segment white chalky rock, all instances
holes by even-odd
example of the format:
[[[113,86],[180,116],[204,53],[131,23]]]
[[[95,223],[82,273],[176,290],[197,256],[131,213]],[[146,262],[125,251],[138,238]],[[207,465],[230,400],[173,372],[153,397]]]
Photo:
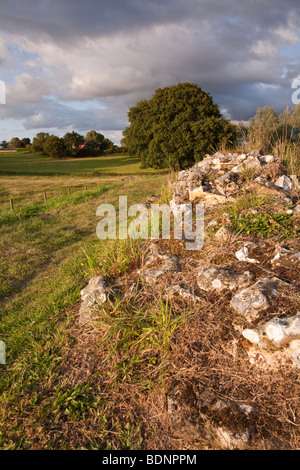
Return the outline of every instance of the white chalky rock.
[[[243,316],[249,321],[255,321],[259,316],[261,311],[265,310],[273,304],[273,302],[279,295],[278,289],[283,286],[288,286],[288,284],[275,277],[270,278],[266,277],[258,281],[253,285],[248,288],[241,291],[232,298],[231,303],[232,306],[237,313]]]
[[[257,344],[259,344],[261,340],[261,334],[259,330],[255,329],[246,329],[244,330],[243,330],[242,334],[246,339],[252,343]]]
[[[103,303],[107,300],[107,294],[105,278],[102,276],[96,276],[98,277],[93,277],[85,288],[81,290],[81,297],[82,301],[79,313],[79,323],[84,323],[92,319],[92,312],[95,308]]]
[[[259,264],[259,261],[255,259],[251,258],[248,257],[249,251],[248,247],[246,245],[241,248],[241,249],[236,252],[235,251],[235,256],[236,256],[238,260],[255,264]]]
[[[252,343],[257,344],[264,349],[268,349],[269,344],[266,340],[272,342],[274,346],[281,347],[281,345],[296,340],[300,343],[296,338],[300,338],[300,313],[296,315],[287,317],[275,317],[268,321],[259,324],[256,328],[243,330],[242,335]]]
[[[277,343],[281,342],[284,338],[285,336],[284,332],[283,327],[279,320],[277,323],[274,319],[270,324],[266,325],[265,330],[266,335],[270,341],[275,341],[273,342]]]
[[[222,283],[219,279],[215,279],[214,281],[213,279],[212,286],[212,287],[218,289],[222,287]]]

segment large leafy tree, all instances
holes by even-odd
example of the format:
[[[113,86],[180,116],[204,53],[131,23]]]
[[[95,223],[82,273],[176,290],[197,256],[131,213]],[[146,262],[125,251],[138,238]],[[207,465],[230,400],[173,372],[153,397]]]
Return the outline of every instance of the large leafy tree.
[[[72,156],[77,156],[79,152],[80,148],[80,146],[84,144],[84,137],[74,131],[65,134],[63,138],[65,146],[69,155]]]
[[[180,83],[176,85],[157,90],[151,99],[142,101],[131,107],[128,114],[130,125],[124,130],[122,144],[128,150],[131,155],[141,159],[144,167],[179,169],[187,167],[202,159],[206,153],[216,150],[220,145],[234,143],[236,139],[236,127],[227,120],[222,118],[219,108],[213,101],[209,93],[205,92],[194,83]]]
[[[114,148],[114,144],[109,139],[104,137],[104,135],[94,130],[88,131],[85,137],[85,154],[96,155],[102,154],[106,151],[108,151],[113,152]]]
[[[54,135],[50,135],[46,140],[43,146],[43,153],[47,154],[48,155],[52,158],[63,158],[66,156],[67,152],[63,139],[58,137]]]
[[[43,152],[43,147],[46,141],[49,136],[49,133],[41,132],[39,132],[33,139],[32,145],[35,152]]]
[[[21,148],[25,145],[23,145],[21,140],[17,137],[13,137],[8,144],[8,147],[11,148]]]

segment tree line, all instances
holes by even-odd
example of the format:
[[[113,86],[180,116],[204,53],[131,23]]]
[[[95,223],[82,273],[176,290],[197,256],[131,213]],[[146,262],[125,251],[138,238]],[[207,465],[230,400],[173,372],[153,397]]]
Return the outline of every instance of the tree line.
[[[126,153],[139,159],[143,168],[168,168],[175,171],[189,167],[204,158],[206,154],[222,149],[241,149],[248,145],[254,148],[261,148],[264,152],[279,151],[287,154],[293,152],[299,160],[300,152],[300,105],[296,105],[292,110],[287,109],[280,114],[270,107],[258,108],[255,116],[250,119],[247,127],[242,123],[234,123],[224,117],[208,92],[203,91],[198,85],[188,82],[157,89],[151,99],[141,101],[129,109],[128,114],[129,125],[124,129],[120,148],[102,134],[93,130],[89,131],[85,137],[73,131],[65,134],[62,138],[43,132],[38,133],[31,143],[29,138],[14,138],[9,142],[2,142],[2,147],[21,148],[34,152],[41,152],[54,158],[94,156],[119,152]]]
[[[2,141],[2,148],[6,148],[23,149],[29,152],[40,152],[53,158],[59,159],[68,157],[72,158],[90,156],[96,156],[106,154],[112,154],[121,151],[120,147],[116,145],[102,134],[93,130],[91,130],[84,136],[74,131],[66,133],[62,138],[55,135],[44,132],[40,132],[31,140],[27,138],[20,139],[17,137],[12,138],[9,142]]]

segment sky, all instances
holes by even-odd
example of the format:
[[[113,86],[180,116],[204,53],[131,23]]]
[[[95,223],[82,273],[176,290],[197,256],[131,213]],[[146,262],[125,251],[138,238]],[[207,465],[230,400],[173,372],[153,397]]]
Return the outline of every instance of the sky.
[[[97,130],[118,144],[128,123],[128,109],[139,101],[151,98],[156,89],[184,82],[192,82],[209,92],[224,116],[234,121],[247,121],[255,114],[257,107],[270,106],[279,112],[292,107],[292,83],[300,74],[300,0],[79,0],[0,0],[0,80],[5,84],[6,96],[5,104],[0,104],[0,141],[33,136],[42,131],[61,136],[73,130],[84,135],[91,129]]]

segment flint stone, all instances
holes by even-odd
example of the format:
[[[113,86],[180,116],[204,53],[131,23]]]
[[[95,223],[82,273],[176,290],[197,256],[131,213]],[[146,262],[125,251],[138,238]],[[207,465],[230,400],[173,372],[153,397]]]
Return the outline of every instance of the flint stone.
[[[275,187],[276,186],[284,190],[284,191],[291,192],[292,188],[293,190],[293,185],[292,181],[288,176],[284,175],[280,177],[279,177],[275,183]]]
[[[251,155],[247,157],[242,164],[243,168],[245,167],[248,168],[259,168],[261,167],[261,163],[259,158],[257,156]]]
[[[267,179],[260,176],[258,176],[258,177],[254,179],[254,182],[260,185],[265,187],[273,189],[272,188],[274,187],[273,183],[267,180]]]
[[[296,315],[287,317],[275,317],[268,321],[260,323],[256,328],[243,330],[242,335],[252,343],[257,344],[263,349],[268,349],[269,343],[265,340],[272,342],[274,346],[282,347],[281,345],[290,341],[300,338],[300,313]]]
[[[82,302],[80,307],[79,316],[79,323],[84,323],[92,319],[92,311],[98,306],[104,303],[107,299],[108,295],[106,285],[106,279],[102,276],[96,276],[98,277],[93,277],[85,288],[81,290],[81,296]]]
[[[235,253],[236,258],[240,261],[248,262],[254,264],[259,264],[259,261],[253,258],[249,258],[249,247],[246,243],[241,249],[236,252]]]
[[[197,302],[201,300],[201,298],[197,296],[189,289],[178,284],[179,285],[173,285],[167,288],[166,290],[167,296],[172,298],[173,297],[177,295],[178,295],[184,299],[185,299],[189,300],[193,302]]]
[[[276,253],[274,257],[271,261],[271,264],[276,267],[283,267],[295,269],[300,269],[300,252],[299,252],[292,250],[287,249],[283,247],[278,247]]]
[[[262,166],[259,159],[257,157],[250,155],[241,163],[233,167],[231,170],[232,173],[237,173],[237,174],[246,172],[245,171],[245,169],[258,169]]]
[[[261,312],[272,306],[273,302],[277,298],[279,294],[278,290],[280,286],[288,286],[288,284],[275,277],[265,277],[258,281],[253,285],[248,288],[243,290],[234,296],[231,301],[231,305],[237,313],[245,317],[249,321],[255,321],[259,316]]]
[[[300,337],[300,315],[296,315],[298,316],[283,318],[274,318],[265,324],[264,330],[268,339],[273,342],[277,344],[281,343],[289,339],[289,338],[293,338]]]
[[[143,276],[146,282],[150,284],[153,284],[157,282],[157,279],[165,273],[165,271],[163,270],[157,269],[159,270],[152,270],[148,269],[143,272]]]
[[[167,272],[177,272],[181,271],[181,267],[179,259],[175,255],[169,254],[163,254],[161,250],[155,244],[151,243],[149,250],[151,254],[147,256],[145,263],[143,267],[150,266],[155,263],[159,263],[158,269],[149,269],[139,270],[138,273],[142,275],[146,282],[153,284],[157,282],[158,278]]]
[[[213,289],[222,290],[226,289],[233,290],[237,288],[244,288],[249,286],[253,280],[253,274],[247,271],[242,274],[234,273],[229,270],[230,269],[224,268],[213,267],[211,268],[204,268],[199,272],[197,280],[199,286],[203,291],[208,291]]]
[[[275,157],[272,155],[267,155],[263,156],[259,156],[259,158],[258,156],[260,163],[265,164],[267,164],[275,161]]]
[[[215,180],[214,183],[215,185],[223,187],[229,185],[233,180],[233,173],[230,171],[229,171],[223,175]]]

